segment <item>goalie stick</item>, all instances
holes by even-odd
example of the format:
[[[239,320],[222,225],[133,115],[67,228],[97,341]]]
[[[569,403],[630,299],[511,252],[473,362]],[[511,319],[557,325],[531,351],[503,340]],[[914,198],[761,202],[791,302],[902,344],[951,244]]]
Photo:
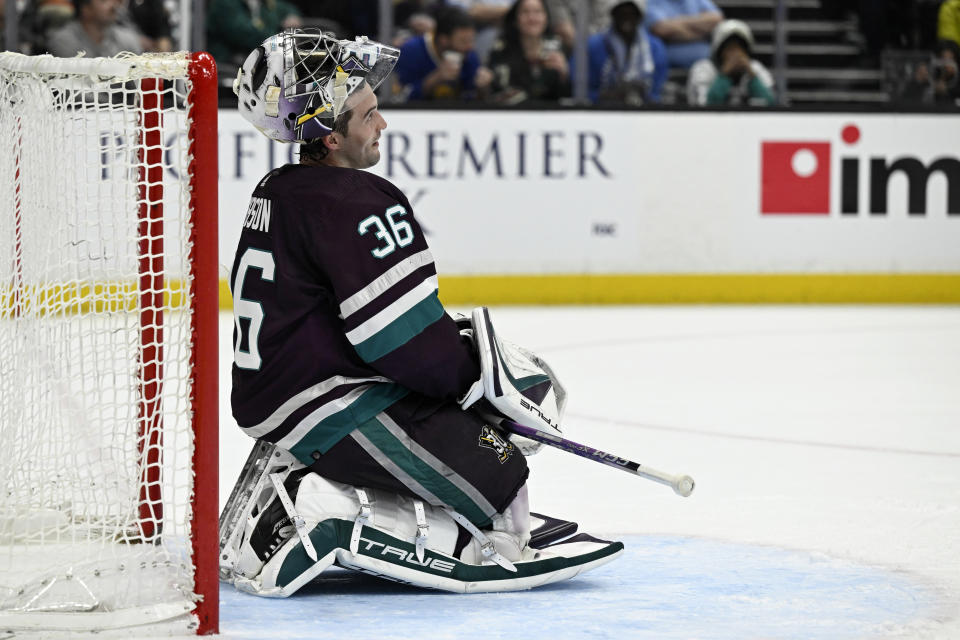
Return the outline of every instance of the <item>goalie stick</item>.
[[[604,464],[671,487],[680,496],[687,497],[692,493],[695,486],[693,478],[688,475],[674,475],[644,466],[638,463],[561,437],[550,433],[531,428],[510,420],[503,420],[501,426],[511,432],[516,434]]]

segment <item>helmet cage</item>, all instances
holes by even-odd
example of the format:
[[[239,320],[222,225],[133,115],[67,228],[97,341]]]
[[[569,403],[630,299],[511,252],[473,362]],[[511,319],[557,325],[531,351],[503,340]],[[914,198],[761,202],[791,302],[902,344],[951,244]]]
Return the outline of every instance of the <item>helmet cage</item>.
[[[399,56],[398,49],[358,36],[354,41],[337,39],[331,34],[315,29],[289,29],[268,39],[248,57],[241,69],[234,87],[239,99],[242,115],[268,137],[281,142],[306,142],[323,137],[332,131],[335,119],[348,110],[347,97],[366,83],[374,90],[391,72]]]
[[[290,98],[311,94],[330,85],[338,73],[346,73],[349,79],[362,78],[375,90],[389,74],[396,63],[400,53],[398,49],[372,41],[362,36],[353,41],[336,39],[332,34],[315,29],[289,29],[282,34],[284,62],[284,96]],[[356,81],[350,84],[360,85]]]

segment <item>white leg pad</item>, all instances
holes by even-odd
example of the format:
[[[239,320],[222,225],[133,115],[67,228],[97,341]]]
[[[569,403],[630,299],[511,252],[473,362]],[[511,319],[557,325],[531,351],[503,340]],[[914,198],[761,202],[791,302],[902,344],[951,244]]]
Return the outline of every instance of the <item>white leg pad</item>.
[[[318,522],[331,518],[338,518],[352,521],[357,517],[360,507],[355,489],[351,486],[333,482],[315,474],[309,474],[302,480],[296,502],[297,511],[305,520],[308,527],[313,528]],[[369,525],[390,533],[396,537],[414,544],[419,532],[414,499],[373,489],[365,489],[371,509]],[[424,503],[424,514],[429,525],[429,534],[425,542],[425,548],[447,554],[452,554],[458,535],[456,523],[441,509]]]
[[[622,544],[597,541],[581,542],[567,548],[532,549],[527,544],[530,533],[525,488],[503,514],[495,518],[492,529],[481,532],[513,569],[493,563],[483,552],[482,545],[474,538],[457,558],[453,555],[459,533],[457,522],[442,508],[422,504],[422,516],[418,518],[417,500],[375,490],[365,490],[370,509],[361,530],[355,553],[350,550],[350,541],[361,506],[355,488],[327,480],[310,472],[302,479],[294,500],[296,514],[302,519],[318,558],[315,562],[308,555],[300,539],[293,533],[255,575],[237,576],[233,582],[241,590],[268,597],[286,597],[334,564],[414,585],[458,592],[526,589],[569,577],[613,559],[622,551]]]

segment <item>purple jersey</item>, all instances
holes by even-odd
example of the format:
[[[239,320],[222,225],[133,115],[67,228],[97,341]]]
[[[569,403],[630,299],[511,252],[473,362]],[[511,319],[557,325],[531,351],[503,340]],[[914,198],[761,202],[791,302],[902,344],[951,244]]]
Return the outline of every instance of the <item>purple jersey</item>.
[[[270,172],[255,188],[244,222],[231,275],[235,322],[232,403],[234,417],[246,434],[279,444],[308,465],[352,430],[411,392],[435,398],[454,400],[480,375],[473,349],[460,336],[454,321],[445,312],[437,296],[437,278],[432,256],[407,199],[391,182],[365,171],[323,166],[288,165]]]

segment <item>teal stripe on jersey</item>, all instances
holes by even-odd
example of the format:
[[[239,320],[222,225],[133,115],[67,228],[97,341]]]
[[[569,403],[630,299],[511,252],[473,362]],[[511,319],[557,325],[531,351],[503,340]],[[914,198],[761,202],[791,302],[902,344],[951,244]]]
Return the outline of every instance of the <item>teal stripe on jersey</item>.
[[[442,475],[427,462],[420,458],[374,417],[359,427],[358,431],[365,436],[378,450],[430,493],[480,527],[490,526],[491,516],[485,513],[482,508],[452,482]]]
[[[295,444],[288,450],[304,464],[309,465],[315,461],[312,455],[315,451],[325,453],[340,440],[360,425],[366,422],[408,394],[409,390],[399,385],[392,383],[388,384],[375,384],[346,408],[323,419],[312,428]]]
[[[373,335],[355,346],[356,351],[365,362],[372,362],[386,355],[405,344],[443,316],[445,311],[435,291]]]

